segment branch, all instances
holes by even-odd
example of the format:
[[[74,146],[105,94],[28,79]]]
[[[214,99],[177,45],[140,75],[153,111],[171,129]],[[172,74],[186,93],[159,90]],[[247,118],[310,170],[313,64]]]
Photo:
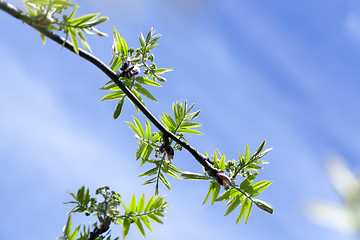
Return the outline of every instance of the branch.
[[[204,168],[208,172],[210,176],[216,179],[220,179],[218,177],[219,170],[214,168],[211,163],[210,159],[196,150],[196,149],[180,139],[162,125],[152,114],[134,95],[119,79],[115,72],[113,71],[105,64],[93,55],[79,48],[79,56],[90,62],[107,75],[126,95],[141,111],[154,125],[157,128],[162,132],[164,137],[168,137],[180,145],[188,151]],[[24,22],[38,31],[50,39],[61,45],[72,52],[75,53],[72,43],[54,33],[45,27],[40,25],[36,24],[33,19],[17,8],[12,5],[0,0],[0,9],[6,12],[12,16]]]

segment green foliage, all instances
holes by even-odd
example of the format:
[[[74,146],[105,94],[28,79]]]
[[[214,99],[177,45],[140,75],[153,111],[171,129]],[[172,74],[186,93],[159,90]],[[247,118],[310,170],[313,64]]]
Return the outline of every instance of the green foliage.
[[[27,10],[27,14],[34,19],[34,23],[54,31],[63,31],[66,35],[66,40],[69,35],[73,45],[74,52],[79,55],[79,39],[85,49],[91,52],[91,48],[86,39],[84,34],[87,34],[99,36],[106,36],[106,34],[98,30],[95,26],[108,20],[108,17],[99,17],[99,14],[90,14],[75,18],[75,14],[78,6],[69,3],[69,0],[25,0],[24,5]],[[41,32],[40,37],[45,45],[45,36]],[[63,12],[70,12],[69,16]]]
[[[153,101],[157,101],[147,88],[149,86],[162,87],[160,83],[167,80],[163,77],[161,75],[172,70],[173,69],[162,68],[158,69],[154,61],[155,55],[150,51],[159,44],[156,43],[161,36],[160,34],[154,34],[154,30],[151,28],[145,39],[141,32],[139,37],[140,41],[140,47],[136,48],[136,52],[134,48],[129,48],[124,38],[121,37],[118,31],[114,27],[113,36],[112,54],[113,56],[109,65],[113,71],[118,70],[122,63],[127,58],[129,58],[131,63],[143,70],[144,76],[133,77],[129,79],[125,78],[118,79],[123,82],[126,87],[129,88],[142,104],[145,105],[145,103],[141,97],[145,97]],[[118,100],[113,116],[115,119],[119,117],[126,97],[122,90],[115,84],[111,81],[109,81],[100,89],[105,90],[111,90],[112,92],[105,95],[101,100]],[[138,106],[134,105],[138,112],[139,112]]]
[[[165,217],[164,214],[166,211],[167,203],[162,196],[152,197],[146,201],[144,193],[140,198],[138,202],[134,193],[128,206],[122,201],[120,193],[112,191],[107,187],[103,187],[96,190],[96,195],[101,195],[104,200],[100,201],[96,198],[91,197],[88,188],[86,190],[84,186],[78,189],[77,194],[69,193],[73,198],[75,200],[64,203],[67,204],[75,204],[69,215],[67,222],[63,230],[63,236],[58,238],[64,240],[84,240],[89,238],[90,234],[90,225],[89,227],[78,225],[73,232],[71,232],[72,222],[71,214],[76,212],[80,213],[84,211],[86,216],[92,214],[97,216],[100,224],[94,223],[93,226],[98,229],[105,224],[109,225],[112,223],[119,225],[123,227],[123,238],[125,239],[129,231],[131,224],[135,224],[140,233],[145,237],[144,225],[152,232],[150,221],[157,223],[163,224],[161,218]],[[79,232],[81,237],[76,238]],[[107,239],[111,239],[111,235],[107,238]]]
[[[140,142],[135,155],[136,160],[141,159],[141,167],[146,163],[153,165],[150,169],[138,176],[141,177],[151,177],[143,183],[145,185],[155,183],[155,195],[159,195],[159,184],[160,182],[166,186],[170,191],[171,185],[164,175],[168,175],[178,179],[181,179],[179,175],[182,172],[172,164],[171,158],[166,158],[166,153],[162,153],[159,151],[161,144],[163,144],[162,134],[158,132],[152,132],[150,123],[146,120],[146,127],[143,127],[140,122],[136,117],[133,117],[134,123],[126,122],[135,133],[135,138]],[[192,112],[191,111],[195,105],[193,103],[189,108],[186,101],[173,103],[172,107],[175,120],[169,115],[165,113],[160,117],[165,127],[166,127],[178,137],[185,140],[184,133],[202,134],[202,133],[191,128],[200,127],[201,124],[193,122],[192,121],[199,116],[200,111]],[[171,140],[172,149],[181,150],[181,146],[176,143],[173,145]]]
[[[168,132],[152,132],[151,125],[147,119],[144,128],[138,119],[133,117],[134,123],[127,122],[139,143],[135,156],[136,160],[141,159],[141,165],[150,165],[152,166],[138,177],[150,177],[143,185],[155,183],[155,195],[159,195],[159,185],[161,181],[170,191],[171,185],[165,176],[169,175],[175,178],[193,180],[209,180],[209,188],[203,203],[204,204],[211,199],[211,205],[220,201],[226,201],[227,208],[225,215],[231,214],[239,206],[239,212],[235,223],[239,223],[243,219],[246,224],[254,204],[260,209],[272,214],[274,210],[270,204],[255,198],[271,185],[271,181],[264,180],[253,183],[263,165],[269,163],[261,159],[272,149],[264,149],[265,141],[261,143],[257,150],[251,156],[248,145],[246,145],[244,157],[239,151],[239,159],[226,161],[225,155],[216,150],[211,157],[209,163],[213,163],[214,168],[211,175],[204,170],[203,174],[188,172],[182,172],[171,163],[175,150],[182,150],[182,146],[168,138]],[[128,235],[131,224],[135,224],[140,233],[145,237],[144,225],[152,232],[150,221],[162,224],[162,218],[167,207],[163,197],[151,197],[147,202],[143,194],[138,202],[134,193],[128,206],[124,204],[120,194],[112,191],[107,187],[103,187],[96,190],[96,194],[102,196],[102,200],[92,197],[88,189],[81,187],[76,194],[69,193],[74,200],[65,203],[75,205],[70,211],[61,239],[66,240],[78,240],[93,239],[93,235],[97,230],[97,240],[106,238],[102,234],[107,232],[111,223],[123,226],[123,239]],[[151,28],[145,37],[140,31],[139,39],[140,45],[137,49],[129,48],[124,38],[119,33],[114,27],[113,34],[112,57],[110,68],[118,73],[119,79],[144,106],[143,96],[155,102],[158,100],[148,90],[148,86],[162,87],[161,83],[167,81],[162,75],[173,70],[170,68],[157,68],[152,50],[158,45],[158,41],[161,36]],[[78,5],[71,4],[68,0],[25,0],[24,5],[27,10],[27,15],[33,18],[29,25],[36,25],[54,31],[61,31],[65,33],[67,40],[70,35],[74,52],[79,54],[79,41],[89,52],[91,49],[84,34],[107,36],[94,27],[108,20],[108,17],[99,17],[99,14],[89,14],[75,18]],[[202,125],[192,121],[199,116],[200,111],[191,112],[195,104],[188,107],[186,101],[180,101],[172,104],[173,117],[166,113],[159,117],[163,125],[179,139],[188,142],[183,134],[188,133],[202,135],[200,131],[194,129]],[[101,89],[111,91],[100,100],[118,100],[113,114],[114,120],[120,116],[127,95],[112,81],[108,81]],[[78,225],[73,231],[71,214],[83,212],[86,216],[95,215],[99,219],[92,226]],[[124,71],[130,69],[128,65],[136,69],[135,74]],[[45,44],[45,31],[40,34],[41,41]],[[225,191],[221,193],[221,186],[219,182],[225,187]],[[220,177],[227,179],[226,185],[220,178]],[[241,183],[236,183],[238,178],[242,178]],[[138,75],[139,69],[142,70],[142,76]],[[111,235],[108,234],[107,240],[111,240]],[[133,103],[138,112],[138,107]],[[218,174],[214,176],[214,171]]]
[[[236,222],[239,223],[243,217],[246,224],[252,209],[254,203],[258,208],[271,214],[273,213],[273,207],[269,204],[261,200],[254,198],[271,185],[272,181],[263,180],[253,184],[252,183],[258,175],[258,170],[263,168],[258,164],[265,164],[269,163],[260,159],[266,155],[271,149],[267,149],[263,151],[265,145],[265,141],[263,141],[255,152],[251,156],[250,153],[249,148],[246,144],[245,157],[243,157],[239,151],[239,160],[231,160],[226,163],[225,156],[218,151],[215,151],[211,158],[214,163],[214,167],[224,171],[228,172],[228,175],[232,182],[220,196],[219,195],[221,187],[217,181],[213,179],[205,172],[202,174],[188,172],[184,172],[180,175],[185,179],[192,180],[211,180],[209,184],[209,188],[203,204],[207,202],[211,197],[211,204],[220,201],[225,201],[228,208],[225,215],[227,215],[234,211],[240,205],[240,210]],[[236,184],[237,177],[245,178],[240,184]]]

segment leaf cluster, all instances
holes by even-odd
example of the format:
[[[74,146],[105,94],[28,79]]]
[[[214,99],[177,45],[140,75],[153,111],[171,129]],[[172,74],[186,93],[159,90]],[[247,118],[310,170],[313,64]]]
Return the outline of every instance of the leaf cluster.
[[[119,79],[136,97],[144,106],[143,96],[153,101],[157,101],[147,88],[149,86],[161,87],[163,86],[159,83],[167,80],[161,76],[159,76],[170,71],[173,69],[161,68],[157,68],[154,60],[154,56],[150,51],[159,44],[156,43],[161,36],[160,34],[154,34],[154,30],[151,28],[145,39],[141,32],[140,35],[140,46],[136,50],[133,48],[129,48],[124,38],[121,37],[118,31],[114,27],[113,36],[112,54],[113,56],[110,65],[111,69],[114,71],[118,70],[121,65],[126,58],[129,58],[131,63],[143,70],[144,76],[133,77],[129,79],[125,78],[121,78]],[[126,96],[122,90],[115,84],[111,81],[109,81],[100,89],[113,91],[104,96],[100,101],[109,100],[118,100],[118,101],[113,114],[114,120],[120,116]],[[138,106],[134,105],[135,109],[139,112]]]
[[[273,183],[271,181],[263,180],[253,184],[252,183],[258,175],[258,170],[263,168],[259,165],[269,163],[260,159],[266,155],[271,149],[267,149],[263,151],[265,145],[265,141],[263,141],[255,152],[251,155],[247,144],[244,158],[239,151],[239,160],[231,160],[226,162],[225,155],[220,153],[219,151],[215,151],[211,157],[214,167],[228,173],[227,175],[231,180],[230,185],[226,187],[226,191],[219,196],[221,186],[217,181],[213,179],[205,172],[202,174],[188,172],[184,172],[180,175],[185,179],[192,180],[210,180],[208,192],[203,203],[204,205],[211,197],[211,204],[220,201],[226,201],[227,209],[225,215],[227,215],[234,211],[240,205],[240,210],[236,222],[239,223],[243,217],[246,224],[251,213],[253,204],[255,204],[258,208],[271,214],[273,213],[273,207],[269,204],[261,200],[255,198]],[[245,178],[240,184],[236,184],[237,177]]]
[[[79,17],[75,17],[78,6],[69,3],[69,0],[25,0],[24,5],[28,12],[27,14],[34,19],[34,23],[42,26],[54,31],[63,31],[66,35],[66,40],[69,35],[73,44],[73,48],[76,54],[79,54],[79,39],[85,49],[91,52],[90,46],[85,38],[85,34],[100,36],[106,36],[106,34],[98,30],[95,26],[107,21],[108,17],[99,17],[99,14],[89,14]],[[45,36],[41,32],[40,37],[45,45]],[[65,13],[69,11],[69,15]]]
[[[173,165],[171,159],[166,157],[167,153],[162,153],[159,151],[162,144],[164,144],[164,140],[161,132],[152,132],[150,123],[146,119],[146,124],[144,128],[136,117],[133,117],[134,123],[126,122],[135,133],[135,138],[140,142],[135,155],[136,160],[141,159],[141,167],[146,163],[153,165],[149,170],[138,176],[141,177],[151,177],[143,183],[144,185],[148,184],[155,183],[155,194],[159,194],[159,182],[163,183],[170,191],[171,186],[165,175],[169,175],[177,179],[181,179],[179,175],[181,171]],[[192,104],[189,108],[186,101],[173,103],[172,107],[174,115],[174,119],[168,114],[164,113],[160,118],[165,127],[181,139],[186,140],[183,133],[199,134],[203,133],[193,129],[202,125],[192,121],[199,116],[200,111],[191,112],[195,104]],[[182,148],[179,144],[170,142],[169,145],[176,150],[181,150]]]
[[[108,219],[109,221],[108,225],[112,223],[120,225],[123,227],[123,234],[124,240],[128,233],[131,225],[133,223],[145,238],[144,224],[152,232],[150,221],[161,224],[164,224],[160,218],[163,218],[167,207],[167,203],[162,196],[152,197],[146,201],[144,193],[140,198],[138,202],[134,193],[128,206],[122,201],[120,193],[112,191],[106,186],[96,190],[96,195],[101,195],[104,200],[100,201],[99,200],[90,196],[89,189],[84,187],[78,189],[77,194],[68,193],[75,199],[64,204],[75,204],[72,210],[68,213],[69,215],[67,222],[63,230],[63,236],[58,239],[67,240],[84,240],[89,238],[90,234],[90,226],[86,227],[84,224],[81,229],[81,225],[77,226],[73,232],[71,232],[71,227],[72,223],[71,214],[84,212],[86,216],[93,215],[97,216],[100,224],[104,224]],[[93,224],[94,228],[98,227],[97,221]],[[79,232],[81,237],[76,238]],[[111,235],[106,239],[110,240]]]

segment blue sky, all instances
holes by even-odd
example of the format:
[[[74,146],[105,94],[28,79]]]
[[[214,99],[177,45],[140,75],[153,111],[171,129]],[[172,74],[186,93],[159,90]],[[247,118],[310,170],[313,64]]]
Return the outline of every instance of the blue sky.
[[[223,2],[202,0],[192,1],[135,0],[130,2],[120,1],[79,1],[79,14],[99,12],[111,19],[99,28],[110,35],[106,38],[88,38],[94,54],[107,63],[111,58],[112,30],[114,25],[131,46],[138,47],[137,37],[140,31],[145,32],[152,26],[163,35],[155,52],[157,66],[173,67],[175,71],[166,75],[168,82],[160,89],[152,89],[159,103],[148,102],[148,107],[157,116],[164,112],[170,112],[172,102],[183,99],[196,103],[195,108],[202,110],[199,119],[204,136],[192,136],[187,140],[199,150],[211,152],[218,149],[229,159],[237,158],[239,151],[244,152],[246,142],[254,151],[264,138],[273,149],[266,159],[272,163],[261,172],[260,179],[274,180],[274,184],[262,194],[261,198],[275,206],[275,214],[271,215],[254,208],[247,225],[235,224],[236,213],[223,217],[226,209],[222,204],[201,206],[208,183],[171,180],[173,191],[162,190],[170,205],[164,227],[153,224],[154,233],[147,232],[147,239],[246,239],[355,239],[354,235],[319,226],[310,221],[304,210],[312,200],[320,199],[337,204],[341,203],[326,174],[325,165],[334,155],[341,155],[355,172],[359,168],[360,151],[358,147],[360,135],[359,89],[360,31],[360,4],[356,1],[234,1]],[[128,101],[120,120],[111,119],[115,102],[98,102],[105,93],[98,90],[108,79],[90,64],[49,40],[43,47],[37,32],[4,13],[0,13],[1,38],[0,45],[1,86],[0,91],[0,174],[1,202],[3,217],[0,221],[0,234],[3,239],[53,239],[60,235],[70,207],[60,203],[70,199],[65,191],[74,191],[83,184],[94,189],[107,184],[128,199],[135,192],[139,197],[144,191],[149,198],[153,191],[152,186],[143,186],[136,176],[144,171],[133,158],[138,143],[124,121],[138,115]],[[187,152],[181,152],[175,157],[174,164],[183,170],[200,172],[201,168]],[[127,239],[142,239],[134,228]],[[75,218],[78,224],[90,221],[82,218]],[[9,1],[17,6],[21,6],[21,1]]]

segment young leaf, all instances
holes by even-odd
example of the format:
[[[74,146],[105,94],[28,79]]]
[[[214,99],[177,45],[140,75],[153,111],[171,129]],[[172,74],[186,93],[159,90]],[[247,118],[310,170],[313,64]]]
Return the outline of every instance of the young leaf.
[[[229,189],[222,194],[221,193],[220,197],[215,200],[216,201],[221,201],[230,199],[238,195],[240,195],[240,192],[233,188],[232,188],[230,189]]]
[[[138,175],[138,177],[149,176],[156,174],[158,170],[158,167],[157,166],[147,171],[142,174]]]
[[[125,98],[124,97],[120,100],[119,100],[117,104],[113,114],[113,118],[116,119],[120,116],[124,102]]]
[[[272,206],[269,204],[261,200],[257,199],[253,199],[253,201],[256,205],[256,206],[265,211],[271,214],[273,214],[274,210]]]
[[[84,35],[81,30],[77,29],[77,31],[76,32],[79,37],[82,44],[85,48],[87,50],[90,52],[91,52],[91,49],[88,43],[87,42],[87,41]]]
[[[140,218],[134,217],[133,216],[133,220],[136,226],[142,235],[144,238],[145,236],[145,232],[143,227],[139,219]]]
[[[46,39],[44,34],[42,33],[40,33],[40,36],[43,43],[43,45],[45,45]]]
[[[131,199],[129,207],[129,211],[132,213],[135,213],[136,211],[136,198],[134,193]]]
[[[132,221],[128,218],[125,218],[123,222],[123,239],[125,239],[129,231],[130,226],[131,222]]]
[[[182,172],[181,175],[184,179],[191,180],[207,180],[211,179],[211,178],[205,175],[200,174],[196,173],[189,172],[185,171],[186,172]]]
[[[122,98],[126,95],[121,91],[115,91],[117,92],[112,92],[104,96],[100,101],[109,100],[113,100],[117,99]]]
[[[159,224],[163,224],[163,222],[154,214],[149,214],[147,215],[148,217],[149,218],[153,221]]]
[[[153,209],[152,205],[153,207],[153,202],[154,198],[152,195],[151,197],[148,201],[144,210],[144,212],[148,212],[152,210]]]
[[[73,49],[76,54],[79,55],[79,50],[77,38],[75,31],[75,28],[68,27],[70,28],[67,28],[70,35],[71,40],[73,45]]]
[[[246,210],[245,219],[244,221],[245,223],[246,224],[251,212],[252,208],[252,206],[253,202],[251,201],[250,200]]]
[[[249,148],[247,144],[246,144],[245,159],[245,164],[248,163],[249,159],[250,161]]]
[[[212,197],[212,201],[211,204],[213,204],[218,196],[218,195],[220,191],[220,184],[216,182],[215,181],[214,188]]]
[[[140,218],[148,229],[151,231],[152,231],[152,229],[149,221],[147,217],[143,215],[141,215]]]
[[[229,214],[240,204],[242,200],[242,195],[241,198],[238,194],[238,196],[236,196],[228,208],[225,214],[225,216]]]
[[[248,205],[250,201],[248,198],[245,198],[241,206],[239,214],[237,219],[236,224],[240,222],[244,215],[248,207]]]
[[[143,193],[138,203],[137,208],[137,212],[139,213],[143,212],[145,205],[145,196]]]
[[[140,84],[136,83],[135,83],[134,87],[136,91],[137,91],[146,97],[156,102],[157,102],[157,101],[154,96],[143,87]]]
[[[212,181],[209,183],[209,189],[207,194],[202,204],[205,204],[208,200],[210,198],[211,194],[212,193],[214,189],[215,183],[216,182]]]
[[[136,81],[141,84],[150,85],[150,86],[163,87],[160,84],[154,81],[147,78],[141,77],[136,77]]]
[[[252,186],[252,190],[251,197],[259,196],[258,195],[272,184],[272,181],[262,180],[264,181],[261,181],[252,185],[251,188]]]

